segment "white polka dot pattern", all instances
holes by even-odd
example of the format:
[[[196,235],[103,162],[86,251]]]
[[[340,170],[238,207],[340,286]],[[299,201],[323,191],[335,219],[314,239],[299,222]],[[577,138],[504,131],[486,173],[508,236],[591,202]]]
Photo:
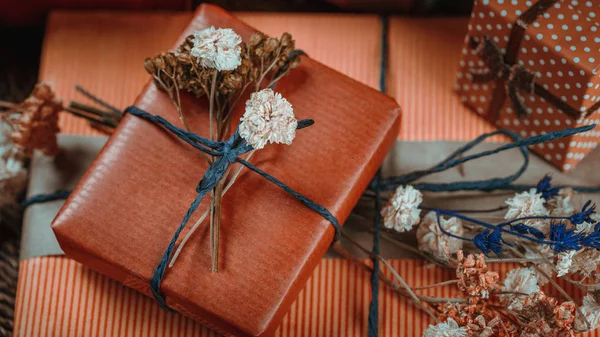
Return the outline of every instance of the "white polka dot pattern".
[[[600,0],[584,1],[560,1],[550,8],[527,28],[517,52],[517,62],[535,74],[536,83],[581,113],[580,119],[576,120],[568,116],[542,98],[522,91],[518,92],[529,114],[525,119],[518,118],[509,99],[505,99],[495,121],[490,120],[496,112],[487,113],[496,87],[496,82],[483,83],[473,83],[468,69],[485,69],[486,65],[476,53],[469,48],[468,41],[469,37],[481,37],[486,35],[505,53],[513,25],[521,14],[536,2],[529,1],[476,0],[468,28],[468,33],[462,53],[455,89],[464,104],[501,128],[517,131],[522,136],[533,136],[567,128],[600,122],[600,110],[587,115],[586,111],[600,100],[600,77],[597,73],[600,69],[600,26],[596,15],[600,15]],[[584,134],[558,140],[545,145],[539,144],[533,150],[562,170],[566,171],[576,166],[578,162],[596,146],[600,138],[600,126],[594,130]]]

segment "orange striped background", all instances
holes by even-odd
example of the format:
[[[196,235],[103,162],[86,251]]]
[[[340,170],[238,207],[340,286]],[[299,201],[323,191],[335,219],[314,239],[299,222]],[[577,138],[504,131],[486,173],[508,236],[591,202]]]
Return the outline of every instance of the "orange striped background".
[[[159,309],[153,301],[64,257],[29,258],[21,263],[14,336],[214,336],[212,332],[178,314],[171,314]],[[148,79],[142,68],[143,58],[170,46],[189,18],[189,14],[55,13],[50,17],[43,52],[40,79],[50,82],[61,97],[68,101],[76,96],[72,87],[77,82],[120,108],[127,106]],[[451,92],[467,19],[413,19],[393,18],[390,23],[390,48],[389,91],[403,106],[403,126],[398,138],[407,140],[469,139],[492,128],[461,105]],[[240,17],[268,34],[277,35],[284,31],[292,32],[298,44],[314,58],[370,86],[377,87],[381,24],[377,16],[336,15],[254,14],[242,13]],[[369,274],[344,259],[324,259],[280,326],[276,336],[365,336],[370,296]],[[380,328],[383,336],[418,336],[430,321],[408,303],[383,286],[380,295]],[[397,261],[390,261],[412,286],[425,285],[453,278],[452,272],[426,266],[422,261]],[[64,133],[94,134],[83,120],[63,115],[60,122]],[[448,297],[454,294],[450,287],[422,291],[426,295]],[[506,270],[508,265],[495,265]]]
[[[164,311],[151,299],[101,275],[65,257],[30,258],[21,264],[16,314],[15,336],[103,336],[107,337],[128,336],[200,336],[205,337],[217,335],[201,325],[181,315]],[[370,274],[351,262],[341,259],[324,259],[311,277],[286,316],[275,335],[281,337],[295,336],[310,337],[358,337],[367,335],[367,321],[370,296]],[[386,286],[382,285],[379,298],[379,327],[382,337],[399,337],[420,336],[431,320],[413,307],[412,303],[395,294]],[[455,276],[452,271],[429,265],[423,261],[403,260],[389,261],[411,286],[422,286],[451,279]],[[440,297],[460,296],[454,285],[419,291],[422,295]],[[492,264],[490,268],[503,274],[516,266],[512,264]],[[578,291],[572,283],[562,283],[563,288],[572,294]],[[581,336],[598,337],[600,333],[596,331]]]

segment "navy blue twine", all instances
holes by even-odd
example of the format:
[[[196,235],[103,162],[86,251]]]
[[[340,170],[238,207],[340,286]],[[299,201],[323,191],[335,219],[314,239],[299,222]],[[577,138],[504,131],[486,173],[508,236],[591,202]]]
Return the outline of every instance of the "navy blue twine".
[[[72,190],[58,190],[54,192],[49,194],[40,194],[34,195],[25,200],[21,204],[21,210],[24,210],[30,206],[34,204],[43,203],[58,200],[63,200],[68,198]]]
[[[413,185],[416,189],[424,191],[441,192],[467,190],[489,191],[507,189],[512,190],[523,186],[509,184],[521,176],[526,170],[529,164],[529,153],[527,147],[533,145],[550,141],[559,138],[566,137],[594,129],[596,125],[591,125],[551,132],[546,134],[523,139],[517,134],[508,130],[499,130],[482,135],[458,149],[447,158],[430,169],[412,172],[404,175],[392,177],[383,178],[379,187],[381,191],[390,191],[395,190],[397,186],[411,183],[428,175],[444,171],[469,161],[495,154],[504,151],[519,147],[524,158],[523,164],[518,171],[511,175],[504,178],[494,178],[476,181],[467,181],[448,183],[418,183]],[[463,156],[464,153],[483,141],[488,138],[500,134],[507,135],[516,141],[512,142],[492,150],[483,151],[472,155]],[[372,181],[370,188],[374,189]]]
[[[379,305],[378,301],[379,289],[379,262],[377,258],[380,252],[380,240],[381,218],[380,212],[381,204],[379,183],[381,178],[381,167],[377,173],[374,180],[375,194],[375,203],[374,201],[375,212],[373,238],[373,254],[372,258],[373,268],[371,275],[371,301],[369,306],[368,329],[368,337],[378,337],[378,309]],[[380,72],[379,81],[379,91],[386,93],[388,61],[388,43],[389,21],[387,15],[381,16],[381,23],[382,27],[381,32]]]
[[[239,157],[254,148],[248,144],[240,137],[238,130],[226,141],[214,141],[177,127],[160,116],[152,115],[136,107],[132,106],[127,108],[126,112],[160,126],[198,150],[217,158],[209,167],[196,188],[197,195],[189,207],[156,268],[150,283],[151,292],[160,306],[168,310],[173,311],[167,305],[161,290],[161,283],[166,271],[168,263],[172,256],[176,242],[179,236],[207,193],[211,191],[223,176],[229,165],[237,162],[263,177],[294,197],[307,207],[319,214],[331,223],[336,230],[334,242],[339,239],[341,227],[338,221],[328,210],[295,191],[279,180]],[[298,130],[313,125],[313,120],[303,120],[298,123]]]

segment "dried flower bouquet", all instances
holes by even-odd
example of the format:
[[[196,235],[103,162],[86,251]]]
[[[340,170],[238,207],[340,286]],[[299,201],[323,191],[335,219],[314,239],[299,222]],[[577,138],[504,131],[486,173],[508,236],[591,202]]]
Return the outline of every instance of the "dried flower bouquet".
[[[429,174],[457,166],[463,162],[496,153],[492,151],[462,157],[462,149],[469,149],[490,135],[484,135],[453,153],[450,157],[431,169],[409,173],[401,176],[374,180],[371,192],[365,194],[365,198],[378,198],[387,202],[380,212],[383,227],[382,238],[406,250],[416,253],[440,266],[456,270],[456,279],[422,287],[410,287],[382,256],[373,253],[344,235],[346,239],[383,265],[394,278],[380,272],[378,277],[401,295],[412,301],[436,322],[426,329],[423,336],[572,336],[576,333],[590,331],[600,327],[600,218],[590,200],[577,206],[573,200],[577,191],[598,192],[593,187],[574,188],[566,186],[554,186],[549,175],[544,176],[535,187],[512,184],[527,168],[527,149],[516,145],[532,141],[541,142],[543,138],[519,140],[505,148],[521,148],[526,159],[521,169],[513,176],[470,182],[452,182],[437,184],[416,182]],[[486,209],[450,210],[424,206],[427,202],[422,191],[493,190],[516,190],[503,204]],[[454,298],[435,298],[418,295],[421,289],[456,286],[463,296]],[[499,274],[488,269],[488,263],[515,262],[523,266],[512,269],[501,281]],[[372,267],[353,257],[339,245],[335,245],[337,251],[372,271]],[[567,292],[559,283],[570,285],[578,290],[576,294]],[[415,235],[417,247],[411,246],[406,236]]]
[[[229,128],[233,110],[248,88],[253,88],[250,98],[245,105],[245,110],[239,125],[239,135],[254,148],[246,155],[245,160],[249,160],[255,150],[261,149],[268,143],[291,144],[298,124],[291,104],[272,89],[278,81],[299,65],[302,52],[296,50],[294,41],[289,33],[285,33],[279,38],[266,37],[262,32],[255,32],[246,44],[240,36],[231,29],[210,27],[193,33],[175,50],[163,52],[145,60],[144,65],[147,72],[152,75],[157,85],[168,94],[179,115],[182,124],[188,131],[192,131],[185,119],[184,108],[181,103],[181,95],[183,91],[193,95],[198,98],[204,97],[208,99],[209,108],[210,140],[223,141],[229,136]],[[218,264],[221,200],[223,196],[236,180],[243,166],[240,165],[233,173],[229,167],[212,192],[210,208],[202,215],[182,240],[170,261],[170,267],[174,264],[182,249],[198,227],[210,216],[210,236],[212,263],[212,271],[218,271]],[[215,162],[215,158],[204,154],[209,165]]]

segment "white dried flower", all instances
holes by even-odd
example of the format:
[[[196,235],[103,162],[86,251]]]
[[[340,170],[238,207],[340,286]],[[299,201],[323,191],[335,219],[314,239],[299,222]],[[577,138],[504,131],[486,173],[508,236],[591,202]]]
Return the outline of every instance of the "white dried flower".
[[[452,256],[463,247],[463,240],[458,239],[445,234],[440,228],[440,226],[447,232],[459,236],[463,236],[464,229],[461,221],[457,218],[453,217],[446,219],[441,216],[439,218],[439,226],[437,216],[435,212],[431,210],[425,217],[418,227],[416,235],[420,250],[431,254],[437,258],[444,260],[448,260]]]
[[[600,251],[594,248],[583,248],[576,253],[572,260],[572,263],[569,269],[569,273],[579,273],[586,277],[591,277],[593,273],[597,270],[600,263]]]
[[[537,190],[534,188],[529,191],[515,194],[514,198],[510,198],[505,202],[509,207],[504,219],[510,220],[518,218],[536,216],[546,216],[550,214],[544,205],[545,201],[541,193],[537,193]],[[535,228],[543,232],[549,231],[549,225],[546,221],[534,219],[523,221],[524,224]]]
[[[578,252],[574,250],[570,250],[570,251],[560,253],[557,257],[556,266],[557,276],[561,277],[569,273],[569,269],[570,269],[573,262],[573,257]]]
[[[506,276],[503,287],[503,291],[520,293],[528,295],[532,293],[539,292],[540,288],[538,284],[538,279],[535,272],[535,268],[519,268],[511,270]],[[500,298],[506,305],[507,303],[510,310],[522,310],[523,301],[525,297],[521,295],[511,294],[505,294],[500,296]]]
[[[453,318],[449,318],[444,322],[440,323],[436,325],[431,324],[423,333],[423,337],[467,337],[467,328],[459,326],[457,322]]]
[[[583,222],[575,225],[576,227],[575,231],[578,233],[587,234],[589,234],[595,231],[595,223],[587,222]]]
[[[574,191],[570,188],[561,188],[556,196],[547,201],[547,207],[550,211],[550,215],[555,216],[568,216],[572,215],[575,211],[575,209],[571,202]]]
[[[207,68],[216,69],[219,71],[228,70],[233,70],[241,65],[241,45],[242,41],[241,37],[232,30],[228,28],[222,29],[215,29],[213,26],[193,33],[193,46],[190,52],[193,56],[197,57],[201,66]]]
[[[600,304],[593,295],[589,293],[584,296],[583,301],[583,305],[579,307],[583,315],[591,325],[591,331],[599,327],[600,327]],[[578,316],[575,322],[575,326],[577,330],[584,331],[589,331],[583,319]]]
[[[270,89],[265,89],[251,94],[250,98],[246,103],[246,107],[239,128],[239,133],[242,138],[256,149],[261,149],[268,143],[274,143],[291,144],[296,134],[297,123],[292,106],[288,101],[279,94]]]
[[[403,232],[410,231],[420,220],[420,211],[418,207],[422,202],[422,193],[410,185],[400,186],[396,189],[394,195],[389,200],[388,204],[381,210],[385,228],[393,228],[399,232]]]

